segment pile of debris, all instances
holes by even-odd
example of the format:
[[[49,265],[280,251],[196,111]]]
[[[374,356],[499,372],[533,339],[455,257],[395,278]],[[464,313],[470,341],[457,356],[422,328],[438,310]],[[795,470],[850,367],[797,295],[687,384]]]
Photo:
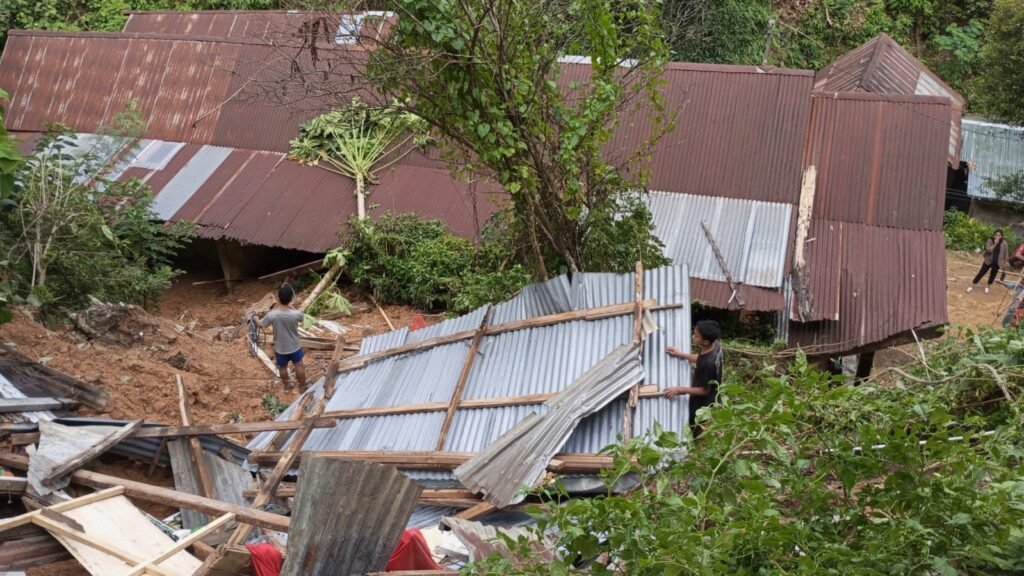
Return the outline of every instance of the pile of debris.
[[[24,512],[0,521],[0,571],[22,569],[72,556],[93,575],[320,575],[415,570],[422,574],[442,573],[493,553],[512,555],[497,536],[524,537],[526,491],[560,473],[567,492],[579,498],[606,489],[598,473],[612,464],[600,450],[618,438],[640,436],[657,422],[680,433],[686,425],[686,401],[664,399],[663,388],[689,384],[689,369],[663,354],[667,346],[690,347],[689,280],[685,266],[645,271],[638,265],[635,274],[578,274],[528,286],[514,299],[427,327],[405,328],[362,340],[355,357],[339,331],[324,376],[273,422],[196,424],[191,415],[192,397],[180,375],[176,380],[181,420],[177,426],[80,418],[55,413],[9,421],[0,428],[11,451],[0,455],[0,465],[20,475],[0,478],[0,488],[21,496]],[[172,469],[174,490],[87,470],[89,463],[109,453]],[[131,501],[173,506],[181,511],[163,519],[144,514]],[[535,542],[537,554],[555,554],[549,542]],[[257,434],[245,447],[225,438]],[[624,478],[617,488],[628,488],[632,479]],[[68,396],[78,389],[65,381]]]

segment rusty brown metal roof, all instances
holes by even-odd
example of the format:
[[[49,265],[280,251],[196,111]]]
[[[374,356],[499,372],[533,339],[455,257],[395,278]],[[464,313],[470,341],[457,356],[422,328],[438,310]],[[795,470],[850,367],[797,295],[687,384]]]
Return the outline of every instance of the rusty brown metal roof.
[[[804,166],[815,165],[818,173],[814,201],[814,218],[913,229],[940,230],[942,226],[946,177],[945,140],[951,112],[948,100],[936,97],[817,93],[812,96],[813,103]]]
[[[926,231],[874,226],[837,221],[820,220],[813,223],[810,238],[814,239],[807,255],[811,281],[810,291],[815,307],[817,322],[792,323],[789,344],[807,348],[818,354],[854,350],[911,330],[931,327],[947,323],[946,296],[946,262],[944,236],[942,230]]]
[[[0,83],[11,95],[6,124],[11,131],[40,132],[48,122],[58,121],[71,126],[78,132],[93,133],[102,125],[108,125],[129,101],[135,101],[148,124],[146,136],[154,139],[286,152],[290,141],[297,133],[301,122],[315,115],[311,112],[295,115],[287,108],[270,103],[239,100],[239,93],[246,78],[262,74],[280,73],[280,69],[266,64],[284,56],[274,46],[242,40],[189,38],[115,34],[10,31],[0,63]]]
[[[814,90],[825,92],[865,92],[894,95],[928,95],[948,98],[951,102],[953,110],[949,125],[948,159],[952,165],[958,166],[961,142],[960,121],[965,105],[963,97],[888,35],[883,33],[843,56],[816,74]]]
[[[123,29],[125,33],[275,40],[293,36],[300,26],[318,20],[336,29],[342,18],[349,14],[290,10],[229,10],[223,11],[207,10],[203,11],[131,11]],[[361,12],[355,14],[366,17],[361,23],[360,35],[370,37],[387,32],[395,18],[394,14],[378,12]]]

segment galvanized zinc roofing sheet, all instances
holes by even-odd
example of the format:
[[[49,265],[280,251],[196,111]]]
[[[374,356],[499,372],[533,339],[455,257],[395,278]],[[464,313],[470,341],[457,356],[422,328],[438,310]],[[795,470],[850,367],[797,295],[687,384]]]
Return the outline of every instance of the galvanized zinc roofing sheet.
[[[601,320],[568,322],[486,336],[482,340],[462,398],[475,399],[560,392],[619,345],[631,342],[633,323],[631,314]],[[326,409],[334,410],[449,401],[468,350],[467,340],[378,360],[338,375],[336,390]],[[644,347],[642,363],[648,383],[663,388],[690,383],[690,372],[686,362],[667,358],[663,350],[670,345],[690,349],[690,327],[688,275],[686,266],[671,266],[644,273],[644,297],[678,307],[652,312],[659,327]],[[572,310],[633,302],[633,274],[576,274],[571,281],[565,276],[529,286],[510,301],[493,306],[491,325]],[[337,428],[315,430],[305,444],[304,450],[433,450],[445,412],[339,419]],[[443,449],[454,451],[479,451],[530,413],[546,410],[542,405],[457,410]],[[613,442],[621,431],[623,403],[615,402],[582,422],[562,448],[566,450],[592,453]],[[399,330],[362,340],[361,355],[427,339],[479,328],[485,309],[417,331]],[[652,398],[639,401],[634,432],[641,434],[657,420],[667,429],[681,432],[686,423],[686,401]],[[451,477],[448,473],[409,473],[418,479],[441,481]],[[264,447],[273,435],[263,433],[249,444],[254,450]],[[322,395],[322,381],[313,388],[313,395]],[[288,418],[291,407],[279,417]]]
[[[994,194],[987,184],[987,179],[1011,175],[1024,171],[1024,127],[993,123],[975,119],[962,119],[963,143],[960,160],[967,163],[969,168],[968,187],[968,194],[973,197],[984,198],[994,198]]]
[[[686,264],[693,277],[724,282],[726,278],[702,227],[702,222],[707,222],[734,279],[739,283],[770,288],[780,288],[784,277],[792,210],[792,204],[771,203],[728,198],[652,192],[648,195],[657,235],[665,245],[664,254],[676,264]]]

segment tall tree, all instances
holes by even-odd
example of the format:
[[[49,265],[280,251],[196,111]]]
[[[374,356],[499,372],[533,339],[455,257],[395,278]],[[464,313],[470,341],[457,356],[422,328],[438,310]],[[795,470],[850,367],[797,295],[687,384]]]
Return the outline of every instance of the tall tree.
[[[981,81],[983,88],[979,96],[982,102],[985,114],[998,119],[1017,124],[1024,124],[1024,59],[1024,3],[1020,0],[997,0],[986,27],[986,41],[982,57],[985,73]]]
[[[654,265],[664,262],[642,194],[642,170],[624,170],[648,151],[643,144],[615,166],[601,152],[615,130],[620,114],[633,104],[642,103],[660,128],[670,125],[657,88],[668,52],[659,20],[661,8],[657,0],[541,0],[396,0],[391,4],[398,17],[384,32],[367,20],[355,23],[325,11],[320,21],[303,25],[302,52],[290,57],[285,80],[276,83],[276,96],[292,102],[346,102],[354,92],[375,94],[378,103],[398,102],[399,109],[416,114],[430,125],[466,171],[493,177],[511,196],[513,228],[520,235],[523,259],[540,279],[557,270],[624,269],[640,258]],[[590,63],[586,74],[566,79],[561,58],[570,55],[586,57]],[[340,24],[366,49],[332,49]],[[363,3],[351,1],[341,12],[360,11]],[[611,243],[626,249],[609,250]]]

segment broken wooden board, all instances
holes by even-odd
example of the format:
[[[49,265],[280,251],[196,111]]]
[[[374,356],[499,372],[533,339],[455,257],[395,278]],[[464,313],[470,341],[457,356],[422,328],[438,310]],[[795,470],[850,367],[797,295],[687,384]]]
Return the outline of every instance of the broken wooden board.
[[[56,490],[64,488],[70,483],[69,474],[106,451],[128,436],[142,425],[142,420],[136,420],[121,428],[114,428],[106,426],[92,426],[70,427],[46,421],[39,422],[40,436],[38,447],[33,451],[28,473],[29,483],[37,493],[44,496]]]
[[[204,563],[202,569],[194,576],[238,576],[252,574],[252,560],[251,555],[245,546],[226,545],[219,547],[209,559]]]
[[[44,397],[40,398],[0,398],[0,413],[14,413],[36,411],[44,411],[68,409],[73,409],[78,407],[79,403],[73,400],[63,398]]]
[[[288,539],[286,559],[280,576],[327,576],[357,574],[380,571],[384,569],[417,503],[421,488],[393,467],[365,462],[354,462],[310,457],[302,463],[291,532]]]
[[[110,393],[101,387],[86,383],[59,371],[34,361],[6,345],[0,343],[0,372],[18,389],[24,394],[42,397],[46,396],[71,399],[96,410],[103,410],[109,401]]]
[[[252,475],[239,465],[221,458],[203,449],[202,456],[206,467],[210,474],[214,490],[213,499],[246,507],[248,504],[243,495],[244,489],[252,483]],[[182,440],[176,440],[168,443],[168,451],[171,458],[175,487],[179,492],[200,495],[200,488],[194,469],[189,449]],[[187,509],[182,509],[182,527],[190,529],[204,525],[207,521],[207,515]]]

